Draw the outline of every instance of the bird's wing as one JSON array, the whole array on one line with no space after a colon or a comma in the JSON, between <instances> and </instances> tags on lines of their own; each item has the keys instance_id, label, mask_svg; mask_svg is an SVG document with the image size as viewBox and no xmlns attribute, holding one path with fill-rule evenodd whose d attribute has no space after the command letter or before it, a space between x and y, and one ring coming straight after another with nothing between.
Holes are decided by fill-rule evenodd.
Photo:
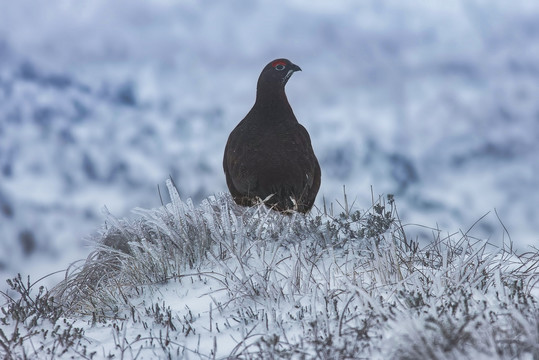
<instances>
[{"instance_id":1,"label":"bird's wing","mask_svg":"<svg viewBox=\"0 0 539 360\"><path fill-rule=\"evenodd\" d=\"M223 163L223 167L225 174L228 187L231 193L234 198L248 196L250 191L251 190L256 187L256 179L246 174L244 164L245 158L249 156L246 146L239 141L242 139L242 128L236 128L230 135L225 148Z\"/></svg>"},{"instance_id":2,"label":"bird's wing","mask_svg":"<svg viewBox=\"0 0 539 360\"><path fill-rule=\"evenodd\" d=\"M297 128L298 139L301 143L301 156L303 160L303 164L302 169L304 173L303 182L304 183L300 184L302 196L302 201L307 208L312 207L319 189L321 182L321 170L317 159L313 150L309 134L306 129L299 122Z\"/></svg>"}]
</instances>

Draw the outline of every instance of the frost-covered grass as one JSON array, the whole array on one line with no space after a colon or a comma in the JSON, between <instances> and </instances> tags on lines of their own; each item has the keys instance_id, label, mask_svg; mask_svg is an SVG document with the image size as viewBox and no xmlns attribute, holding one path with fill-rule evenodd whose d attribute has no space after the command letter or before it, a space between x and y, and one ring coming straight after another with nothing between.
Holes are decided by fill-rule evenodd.
<instances>
[{"instance_id":1,"label":"frost-covered grass","mask_svg":"<svg viewBox=\"0 0 539 360\"><path fill-rule=\"evenodd\" d=\"M133 220L108 217L95 249L85 261L72 266L63 282L49 291L19 277L10 281L0 319L0 356L7 358L57 358L61 357L141 359L156 358L318 358L449 359L512 358L535 359L539 356L539 254L537 250L518 255L509 248L497 248L462 233L444 235L440 230L432 229L433 240L427 247L405 236L406 228L400 222L393 198L378 199L368 211L354 211L346 198L336 207L324 208L307 215L282 215L263 207L243 208L235 205L228 195L221 194L207 198L196 208L190 200L182 202L173 183L168 181L171 203L156 209L136 209L138 217Z\"/></svg>"}]
</instances>

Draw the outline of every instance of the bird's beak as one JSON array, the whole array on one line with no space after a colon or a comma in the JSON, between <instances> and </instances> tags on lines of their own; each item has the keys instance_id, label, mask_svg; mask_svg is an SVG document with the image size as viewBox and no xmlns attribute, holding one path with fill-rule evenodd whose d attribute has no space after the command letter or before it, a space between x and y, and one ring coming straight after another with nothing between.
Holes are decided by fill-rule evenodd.
<instances>
[{"instance_id":1,"label":"bird's beak","mask_svg":"<svg viewBox=\"0 0 539 360\"><path fill-rule=\"evenodd\" d=\"M285 76L282 81L283 87L287 82L288 80L294 72L299 71L301 71L301 68L298 66L294 64L291 64L290 71L289 69L287 73Z\"/></svg>"}]
</instances>

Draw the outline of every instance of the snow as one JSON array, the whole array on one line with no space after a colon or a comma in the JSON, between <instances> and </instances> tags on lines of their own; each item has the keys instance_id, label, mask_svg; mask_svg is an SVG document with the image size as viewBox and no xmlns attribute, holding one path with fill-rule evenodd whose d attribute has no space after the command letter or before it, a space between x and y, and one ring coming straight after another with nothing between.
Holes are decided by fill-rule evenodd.
<instances>
[{"instance_id":1,"label":"snow","mask_svg":"<svg viewBox=\"0 0 539 360\"><path fill-rule=\"evenodd\" d=\"M127 216L132 208L160 206L158 188L170 174L185 198L190 197L196 204L211 195L227 190L220 162L227 135L252 106L257 76L269 59L286 56L303 68L287 84L288 97L300 122L308 129L322 168L322 185L316 204L341 198L343 185L357 208L369 208L372 195L394 193L403 222L437 227L449 233L466 229L487 212L491 213L472 230L472 234L499 244L508 238L494 212L495 208L516 247L523 249L538 244L539 126L539 4L523 0L507 2L451 1L432 3L421 1L293 1L285 4L268 1L253 2L139 1L46 2L1 0L0 10L0 281L19 272L36 277L61 269L88 254L87 240L103 223L102 206L118 216ZM410 232L427 242L431 237L431 231L409 226Z\"/></svg>"},{"instance_id":2,"label":"snow","mask_svg":"<svg viewBox=\"0 0 539 360\"><path fill-rule=\"evenodd\" d=\"M196 207L190 200L183 202L171 180L166 180L171 203L152 209L136 209L137 219L120 219L107 214L107 229L97 236L99 245L84 263L72 268L64 281L50 292L35 299L36 289L21 278L7 293L0 320L3 326L0 354L33 358L47 357L126 358L343 358L458 358L470 353L476 358L531 358L537 353L537 271L539 254L531 252L518 256L507 249L500 250L483 241L459 235L439 239L423 247L403 235L391 197L376 204L370 212L354 212L315 216L299 214L283 215L263 206L247 208L235 205L228 194L213 195Z\"/></svg>"},{"instance_id":3,"label":"snow","mask_svg":"<svg viewBox=\"0 0 539 360\"><path fill-rule=\"evenodd\" d=\"M227 319L223 317L215 307L214 303L220 302L225 292L213 292L221 287L216 281L209 278L198 279L201 277L197 275L192 277L186 277L184 281L171 283L175 286L163 286L154 291L153 295L145 296L141 303L135 305L139 309L144 309L144 305L155 304L162 306L162 311L172 310L173 314L172 321L180 326L186 318L191 319L198 325L203 324L202 326L196 326L197 331L188 336L185 329L177 328L178 332L171 332L171 339L173 343L179 343L187 349L187 355L194 355L189 352L198 349L202 355L209 355L213 347L214 338L218 339L220 353L225 354L231 353L236 343L229 338L233 336L240 337L239 331L225 331ZM123 329L119 332L109 324L99 324L88 329L87 334L89 346L100 346L105 353L114 349L117 343L121 342L122 338L132 340L131 351L136 352L138 348L151 349L150 341L132 341L140 334L145 332L148 327L154 329L156 334L159 334L159 326L151 323L148 316L142 310L136 317L142 320L125 323ZM77 326L86 326L85 322L81 321ZM160 351L156 350L155 356L159 356ZM188 289L182 289L185 285Z\"/></svg>"}]
</instances>

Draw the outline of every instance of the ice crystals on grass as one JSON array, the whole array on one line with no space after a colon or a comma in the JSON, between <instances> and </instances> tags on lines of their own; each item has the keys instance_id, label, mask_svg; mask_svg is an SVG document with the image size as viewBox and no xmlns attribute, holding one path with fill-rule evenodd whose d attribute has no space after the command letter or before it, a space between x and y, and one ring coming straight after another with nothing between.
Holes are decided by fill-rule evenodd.
<instances>
[{"instance_id":1,"label":"ice crystals on grass","mask_svg":"<svg viewBox=\"0 0 539 360\"><path fill-rule=\"evenodd\" d=\"M302 354L308 357L353 358L360 354L375 358L398 358L403 353L409 358L423 358L432 353L441 358L455 358L464 352L484 356L520 357L536 353L538 253L518 256L506 249L498 249L466 235L442 237L439 229L431 244L424 246L407 237L398 219L393 197L381 198L365 211L355 211L344 198L342 213L282 214L263 206L238 207L227 193L206 198L199 207L181 199L173 182L167 182L171 203L155 209L136 209L137 219L118 219L110 215L95 250L85 262L68 273L66 279L54 292L69 316L91 315L94 322L115 321L119 329L131 328L121 335L130 345L147 338L170 344L158 349L147 343L149 349L165 357L175 353L209 357L260 357L277 355L287 358ZM141 314L137 304L144 304L150 315ZM121 317L135 319L128 326Z\"/></svg>"}]
</instances>

